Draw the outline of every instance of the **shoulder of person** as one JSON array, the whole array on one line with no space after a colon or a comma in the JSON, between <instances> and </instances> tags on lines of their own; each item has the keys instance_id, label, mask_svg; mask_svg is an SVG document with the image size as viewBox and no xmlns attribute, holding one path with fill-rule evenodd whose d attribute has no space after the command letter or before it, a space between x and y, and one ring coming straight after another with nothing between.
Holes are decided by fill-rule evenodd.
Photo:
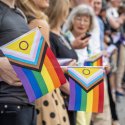
<instances>
[{"instance_id":1,"label":"shoulder of person","mask_svg":"<svg viewBox=\"0 0 125 125\"><path fill-rule=\"evenodd\" d=\"M28 22L26 17L22 10L19 8L17 8L15 9L17 14L21 16L23 18L25 18L23 19L27 22L26 23Z\"/></svg>"},{"instance_id":2,"label":"shoulder of person","mask_svg":"<svg viewBox=\"0 0 125 125\"><path fill-rule=\"evenodd\" d=\"M49 26L46 20L42 19L33 19L29 24L29 25L32 29L32 27L37 27L42 28L49 29Z\"/></svg>"}]
</instances>

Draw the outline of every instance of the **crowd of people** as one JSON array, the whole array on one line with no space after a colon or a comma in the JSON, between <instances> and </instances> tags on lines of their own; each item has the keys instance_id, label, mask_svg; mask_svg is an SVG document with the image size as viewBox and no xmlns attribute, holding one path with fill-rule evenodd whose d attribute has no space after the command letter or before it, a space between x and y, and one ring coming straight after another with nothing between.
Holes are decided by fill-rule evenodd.
<instances>
[{"instance_id":1,"label":"crowd of people","mask_svg":"<svg viewBox=\"0 0 125 125\"><path fill-rule=\"evenodd\" d=\"M62 69L67 79L66 84L37 100L33 103L29 103L27 96L21 82L14 71L7 58L3 56L1 49L0 52L0 119L0 125L120 125L118 116L116 108L117 102L119 96L125 96L125 27L125 0L0 0L0 46L5 44L24 34L34 28L38 26L40 30L46 41L51 48L57 59L64 59L69 58L73 60L67 64L70 66L83 66L85 60L99 53L103 54L103 65L106 66L106 74L104 80L104 109L103 113L91 113L80 111L69 111L68 106L70 93L70 89L68 80L67 69L66 67Z\"/></svg>"}]
</instances>

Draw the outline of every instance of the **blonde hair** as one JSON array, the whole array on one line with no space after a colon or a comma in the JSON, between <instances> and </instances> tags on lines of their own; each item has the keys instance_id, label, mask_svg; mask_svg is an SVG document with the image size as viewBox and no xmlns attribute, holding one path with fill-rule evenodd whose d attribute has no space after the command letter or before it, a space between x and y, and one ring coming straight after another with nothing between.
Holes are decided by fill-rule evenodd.
<instances>
[{"instance_id":1,"label":"blonde hair","mask_svg":"<svg viewBox=\"0 0 125 125\"><path fill-rule=\"evenodd\" d=\"M34 2L33 0L17 0L16 4L17 6L18 7L23 11L27 18L32 17L36 18L37 19L43 19L47 20L47 16L38 8L40 7L37 7L37 6Z\"/></svg>"},{"instance_id":2,"label":"blonde hair","mask_svg":"<svg viewBox=\"0 0 125 125\"><path fill-rule=\"evenodd\" d=\"M93 30L93 29L95 25L95 15L93 9L88 5L83 4L81 5L80 5L74 8L73 9L70 14L67 20L66 21L66 22L63 28L64 29L63 32L68 32L66 31L71 30L72 32L74 18L77 16L83 15L84 16L90 17L90 24L89 31Z\"/></svg>"},{"instance_id":3,"label":"blonde hair","mask_svg":"<svg viewBox=\"0 0 125 125\"><path fill-rule=\"evenodd\" d=\"M62 21L62 20L66 15L69 10L69 0L50 0L50 5L46 12L47 16L48 15L50 27L52 29L57 26L60 21Z\"/></svg>"}]
</instances>

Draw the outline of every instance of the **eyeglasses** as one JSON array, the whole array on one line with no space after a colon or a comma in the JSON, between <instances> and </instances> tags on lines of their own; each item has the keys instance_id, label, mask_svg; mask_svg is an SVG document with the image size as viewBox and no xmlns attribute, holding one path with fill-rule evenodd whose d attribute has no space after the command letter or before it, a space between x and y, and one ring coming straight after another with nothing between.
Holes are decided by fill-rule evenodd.
<instances>
[{"instance_id":1,"label":"eyeglasses","mask_svg":"<svg viewBox=\"0 0 125 125\"><path fill-rule=\"evenodd\" d=\"M76 16L74 20L79 21L77 22L81 22L88 23L90 20L90 18L85 16Z\"/></svg>"}]
</instances>

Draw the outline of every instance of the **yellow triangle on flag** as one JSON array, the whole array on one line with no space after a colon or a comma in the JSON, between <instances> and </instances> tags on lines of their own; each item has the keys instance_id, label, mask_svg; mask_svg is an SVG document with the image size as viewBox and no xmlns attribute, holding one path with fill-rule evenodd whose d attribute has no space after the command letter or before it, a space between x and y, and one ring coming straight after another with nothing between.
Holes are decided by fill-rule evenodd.
<instances>
[{"instance_id":1,"label":"yellow triangle on flag","mask_svg":"<svg viewBox=\"0 0 125 125\"><path fill-rule=\"evenodd\" d=\"M31 32L28 34L24 36L17 39L10 44L6 46L6 48L14 51L21 52L22 54L26 54L30 55L31 50L34 40L36 33L36 31L32 31L34 32Z\"/></svg>"},{"instance_id":2,"label":"yellow triangle on flag","mask_svg":"<svg viewBox=\"0 0 125 125\"><path fill-rule=\"evenodd\" d=\"M86 68L88 67L84 68L74 68L74 70L80 73L80 75L84 76L85 78L89 78L90 77L100 70L100 68L95 68L97 67L91 68Z\"/></svg>"}]
</instances>

